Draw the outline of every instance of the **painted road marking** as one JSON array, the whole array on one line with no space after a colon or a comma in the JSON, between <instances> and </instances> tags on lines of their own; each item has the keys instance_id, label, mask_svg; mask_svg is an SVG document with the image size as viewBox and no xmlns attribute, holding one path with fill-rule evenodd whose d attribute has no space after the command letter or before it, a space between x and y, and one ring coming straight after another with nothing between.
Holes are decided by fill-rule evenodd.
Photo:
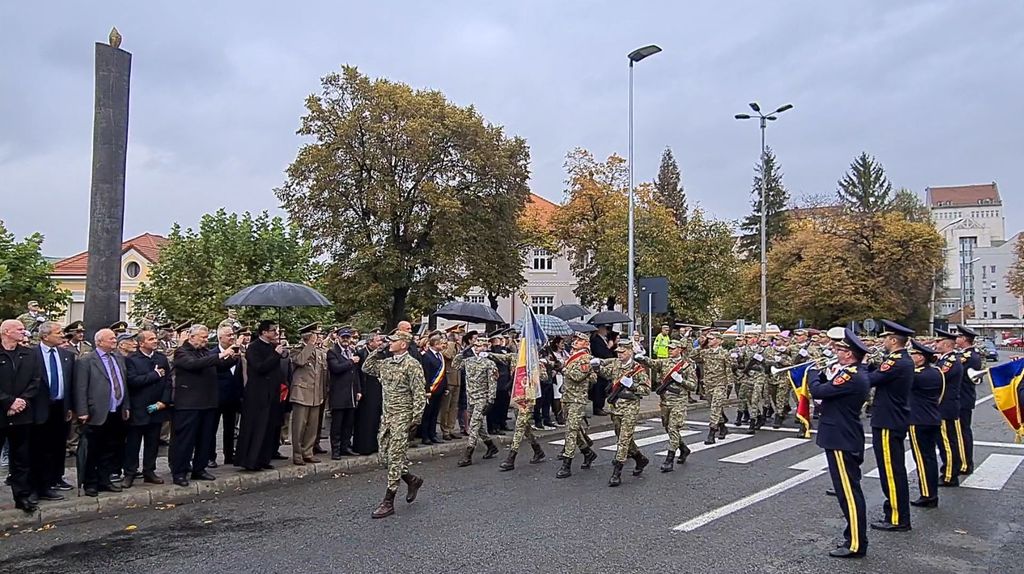
<instances>
[{"instance_id":1,"label":"painted road marking","mask_svg":"<svg viewBox=\"0 0 1024 574\"><path fill-rule=\"evenodd\" d=\"M730 434L723 439L718 439L714 444L708 445L702 442L690 443L686 446L691 449L691 454L733 443L737 441L752 438L752 435ZM656 456L664 456L668 454L667 450L656 453Z\"/></svg>"},{"instance_id":2,"label":"painted road marking","mask_svg":"<svg viewBox=\"0 0 1024 574\"><path fill-rule=\"evenodd\" d=\"M641 447L668 441L670 435L666 434L659 434L634 440L638 448ZM700 433L697 431L688 430L680 432L680 436L683 437L691 436ZM611 451L617 450L617 445L613 444L608 446L601 447L602 450Z\"/></svg>"},{"instance_id":3,"label":"painted road marking","mask_svg":"<svg viewBox=\"0 0 1024 574\"><path fill-rule=\"evenodd\" d=\"M798 438L787 437L720 459L720 461L741 464L747 464L785 450L801 445L808 444L807 440Z\"/></svg>"},{"instance_id":4,"label":"painted road marking","mask_svg":"<svg viewBox=\"0 0 1024 574\"><path fill-rule=\"evenodd\" d=\"M975 468L974 472L960 483L961 487L988 490L1001 490L1024 459L1024 456L997 454L990 454L982 464Z\"/></svg>"},{"instance_id":5,"label":"painted road marking","mask_svg":"<svg viewBox=\"0 0 1024 574\"><path fill-rule=\"evenodd\" d=\"M905 454L905 467L908 475L916 471L916 463L914 459L914 455L912 450L909 448ZM877 467L865 474L864 477L869 478L880 478L880 473Z\"/></svg>"},{"instance_id":6,"label":"painted road marking","mask_svg":"<svg viewBox=\"0 0 1024 574\"><path fill-rule=\"evenodd\" d=\"M615 437L615 430L610 430L587 435L594 441L601 440L606 438ZM636 426L634 432L640 432L650 430L650 427L642 426ZM552 441L548 444L557 445L564 445L564 439L559 439L561 440Z\"/></svg>"}]
</instances>

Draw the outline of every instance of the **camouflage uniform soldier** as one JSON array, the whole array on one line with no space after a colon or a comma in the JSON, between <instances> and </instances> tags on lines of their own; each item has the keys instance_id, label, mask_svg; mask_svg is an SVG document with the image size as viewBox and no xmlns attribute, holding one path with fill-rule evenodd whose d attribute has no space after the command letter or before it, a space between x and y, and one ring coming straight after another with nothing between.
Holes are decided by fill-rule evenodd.
<instances>
[{"instance_id":1,"label":"camouflage uniform soldier","mask_svg":"<svg viewBox=\"0 0 1024 574\"><path fill-rule=\"evenodd\" d=\"M567 359L563 368L563 391L562 402L566 411L566 428L561 467L556 474L556 478L565 478L571 476L572 461L575 456L577 444L581 444L581 451L584 456L581 469L589 469L597 456L591 447L593 443L583 429L589 387L596 381L597 374L591 367L592 356L589 351L589 337L582 333L575 333L572 343L572 353Z\"/></svg>"},{"instance_id":2,"label":"camouflage uniform soldier","mask_svg":"<svg viewBox=\"0 0 1024 574\"><path fill-rule=\"evenodd\" d=\"M237 310L233 309L229 309L227 317L218 324L218 329L225 327L229 327L233 329L233 330L237 330L241 328L241 324L237 318Z\"/></svg>"},{"instance_id":3,"label":"camouflage uniform soldier","mask_svg":"<svg viewBox=\"0 0 1024 574\"><path fill-rule=\"evenodd\" d=\"M546 456L534 435L531 420L536 399L521 402L517 401L513 404L516 408L516 421L510 448L507 458L499 466L501 471L513 470L519 448L524 437L528 439L533 451L533 457L529 462L533 464L544 462ZM517 355L507 354L496 354L492 353L488 356L493 360L509 361L510 365Z\"/></svg>"},{"instance_id":4,"label":"camouflage uniform soldier","mask_svg":"<svg viewBox=\"0 0 1024 574\"><path fill-rule=\"evenodd\" d=\"M785 410L788 403L789 386L787 374L783 373L779 375L766 374L765 396L773 417L772 427L776 429L780 427L785 415ZM766 337L762 339L762 353L765 358L765 368L770 370L770 366L783 367L789 365L789 359L784 349L772 345L769 339Z\"/></svg>"},{"instance_id":5,"label":"camouflage uniform soldier","mask_svg":"<svg viewBox=\"0 0 1024 574\"><path fill-rule=\"evenodd\" d=\"M410 430L418 427L426 405L426 383L423 369L419 362L407 353L412 340L411 334L399 331L388 337L391 356L384 356L383 349L368 356L362 367L363 372L380 380L383 394L383 411L379 436L380 458L387 466L387 489L383 500L372 514L372 518L383 518L394 514L394 500L400 479L408 485L406 501L412 503L423 483L423 479L409 472L407 456L408 440Z\"/></svg>"},{"instance_id":6,"label":"camouflage uniform soldier","mask_svg":"<svg viewBox=\"0 0 1024 574\"><path fill-rule=\"evenodd\" d=\"M16 318L22 323L26 331L31 335L33 342L38 342L38 330L41 325L47 321L47 317L40 309L39 303L34 300L27 302L27 311Z\"/></svg>"},{"instance_id":7,"label":"camouflage uniform soldier","mask_svg":"<svg viewBox=\"0 0 1024 574\"><path fill-rule=\"evenodd\" d=\"M701 338L700 348L694 351L693 360L697 363L702 365L704 374L705 390L708 395L710 404L709 423L709 434L704 444L714 444L716 439L716 430L719 438L724 438L727 434L723 409L726 398L728 386L731 382L732 370L731 371L732 360L728 352L721 345L722 341L721 336L717 331L713 331Z\"/></svg>"},{"instance_id":8,"label":"camouflage uniform soldier","mask_svg":"<svg viewBox=\"0 0 1024 574\"><path fill-rule=\"evenodd\" d=\"M608 485L614 487L621 484L621 472L627 455L637 463L632 474L637 477L649 463L648 459L640 452L633 438L636 424L639 414L640 398L651 393L650 380L643 366L634 361L632 341L623 338L619 340L616 351L617 359L591 359L591 365L597 369L600 375L612 381L608 396L608 411L615 426L615 431L618 438L616 455L613 464L613 472Z\"/></svg>"},{"instance_id":9,"label":"camouflage uniform soldier","mask_svg":"<svg viewBox=\"0 0 1024 574\"><path fill-rule=\"evenodd\" d=\"M484 459L494 458L499 450L486 431L485 416L494 403L496 397L498 373L496 363L489 358L490 353L486 351L490 344L486 338L479 338L473 342L474 356L463 358L461 364L466 374L466 387L470 413L470 420L467 444L463 458L456 463L461 467L472 465L472 456L478 441L483 441L487 448Z\"/></svg>"},{"instance_id":10,"label":"camouflage uniform soldier","mask_svg":"<svg viewBox=\"0 0 1024 574\"><path fill-rule=\"evenodd\" d=\"M669 341L668 346L670 355L669 359L650 359L638 356L637 361L651 368L653 381L657 386L655 390L661 398L662 423L669 437L669 449L666 459L661 467L661 472L669 472L673 470L675 454L679 449L679 463L683 464L691 451L681 440L681 431L685 428L688 406L685 391L695 390L697 386L695 365L683 356L683 344L678 341Z\"/></svg>"},{"instance_id":11,"label":"camouflage uniform soldier","mask_svg":"<svg viewBox=\"0 0 1024 574\"><path fill-rule=\"evenodd\" d=\"M747 360L745 364L743 373L750 379L749 404L749 410L744 421L749 424L748 433L752 434L764 424L765 420L763 408L769 374L768 358L765 354L763 343L767 339L761 338L761 343L757 340L753 340L746 355Z\"/></svg>"},{"instance_id":12,"label":"camouflage uniform soldier","mask_svg":"<svg viewBox=\"0 0 1024 574\"><path fill-rule=\"evenodd\" d=\"M756 375L750 372L750 364L753 356L757 351L757 334L747 334L745 344L739 344L739 339L737 345L730 354L730 358L735 362L734 372L738 387L737 394L739 402L735 424L739 425L751 420L751 412L753 412L753 417L756 418L761 400L756 398L752 406L751 402Z\"/></svg>"}]
</instances>

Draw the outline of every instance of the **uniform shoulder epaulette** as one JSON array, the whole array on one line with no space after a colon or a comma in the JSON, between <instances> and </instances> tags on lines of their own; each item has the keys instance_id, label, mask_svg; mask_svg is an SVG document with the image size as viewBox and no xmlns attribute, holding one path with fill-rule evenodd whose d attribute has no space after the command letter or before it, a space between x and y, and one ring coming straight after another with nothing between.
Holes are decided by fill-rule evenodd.
<instances>
[{"instance_id":1,"label":"uniform shoulder epaulette","mask_svg":"<svg viewBox=\"0 0 1024 574\"><path fill-rule=\"evenodd\" d=\"M901 353L898 351L894 351L896 352L892 352L889 354L889 358L897 358L901 357Z\"/></svg>"}]
</instances>

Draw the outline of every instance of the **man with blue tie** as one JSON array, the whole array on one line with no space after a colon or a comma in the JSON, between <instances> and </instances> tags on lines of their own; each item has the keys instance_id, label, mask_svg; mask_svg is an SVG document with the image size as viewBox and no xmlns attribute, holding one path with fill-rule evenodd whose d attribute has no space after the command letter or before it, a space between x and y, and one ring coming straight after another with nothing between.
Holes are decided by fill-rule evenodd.
<instances>
[{"instance_id":1,"label":"man with blue tie","mask_svg":"<svg viewBox=\"0 0 1024 574\"><path fill-rule=\"evenodd\" d=\"M39 354L39 362L42 366L41 380L42 386L32 402L34 423L30 437L31 461L30 479L33 491L33 500L57 501L64 498L57 490L71 490L71 486L63 479L66 442L72 416L72 392L75 355L60 346L65 341L62 327L58 322L47 321L38 326L39 344L36 349Z\"/></svg>"},{"instance_id":2,"label":"man with blue tie","mask_svg":"<svg viewBox=\"0 0 1024 574\"><path fill-rule=\"evenodd\" d=\"M79 480L84 487L86 496L96 497L99 491L120 492L121 487L112 483L110 477L119 472L125 451L126 426L125 421L129 418L130 406L125 381L126 366L123 358L117 351L117 337L112 329L100 329L95 335L95 351L82 357L75 364L74 411L84 428L83 433L87 440L86 461L84 474Z\"/></svg>"}]
</instances>

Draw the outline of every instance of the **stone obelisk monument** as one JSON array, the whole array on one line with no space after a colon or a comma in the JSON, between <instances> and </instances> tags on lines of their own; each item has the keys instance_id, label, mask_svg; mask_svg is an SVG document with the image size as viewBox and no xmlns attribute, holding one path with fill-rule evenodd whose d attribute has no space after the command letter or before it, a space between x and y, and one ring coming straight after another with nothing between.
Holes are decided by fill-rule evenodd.
<instances>
[{"instance_id":1,"label":"stone obelisk monument","mask_svg":"<svg viewBox=\"0 0 1024 574\"><path fill-rule=\"evenodd\" d=\"M84 307L84 321L89 339L98 330L120 320L120 304L121 250L124 219L126 158L128 130L131 54L120 49L121 36L115 27L110 31L109 44L95 43L95 109L86 291Z\"/></svg>"}]
</instances>

